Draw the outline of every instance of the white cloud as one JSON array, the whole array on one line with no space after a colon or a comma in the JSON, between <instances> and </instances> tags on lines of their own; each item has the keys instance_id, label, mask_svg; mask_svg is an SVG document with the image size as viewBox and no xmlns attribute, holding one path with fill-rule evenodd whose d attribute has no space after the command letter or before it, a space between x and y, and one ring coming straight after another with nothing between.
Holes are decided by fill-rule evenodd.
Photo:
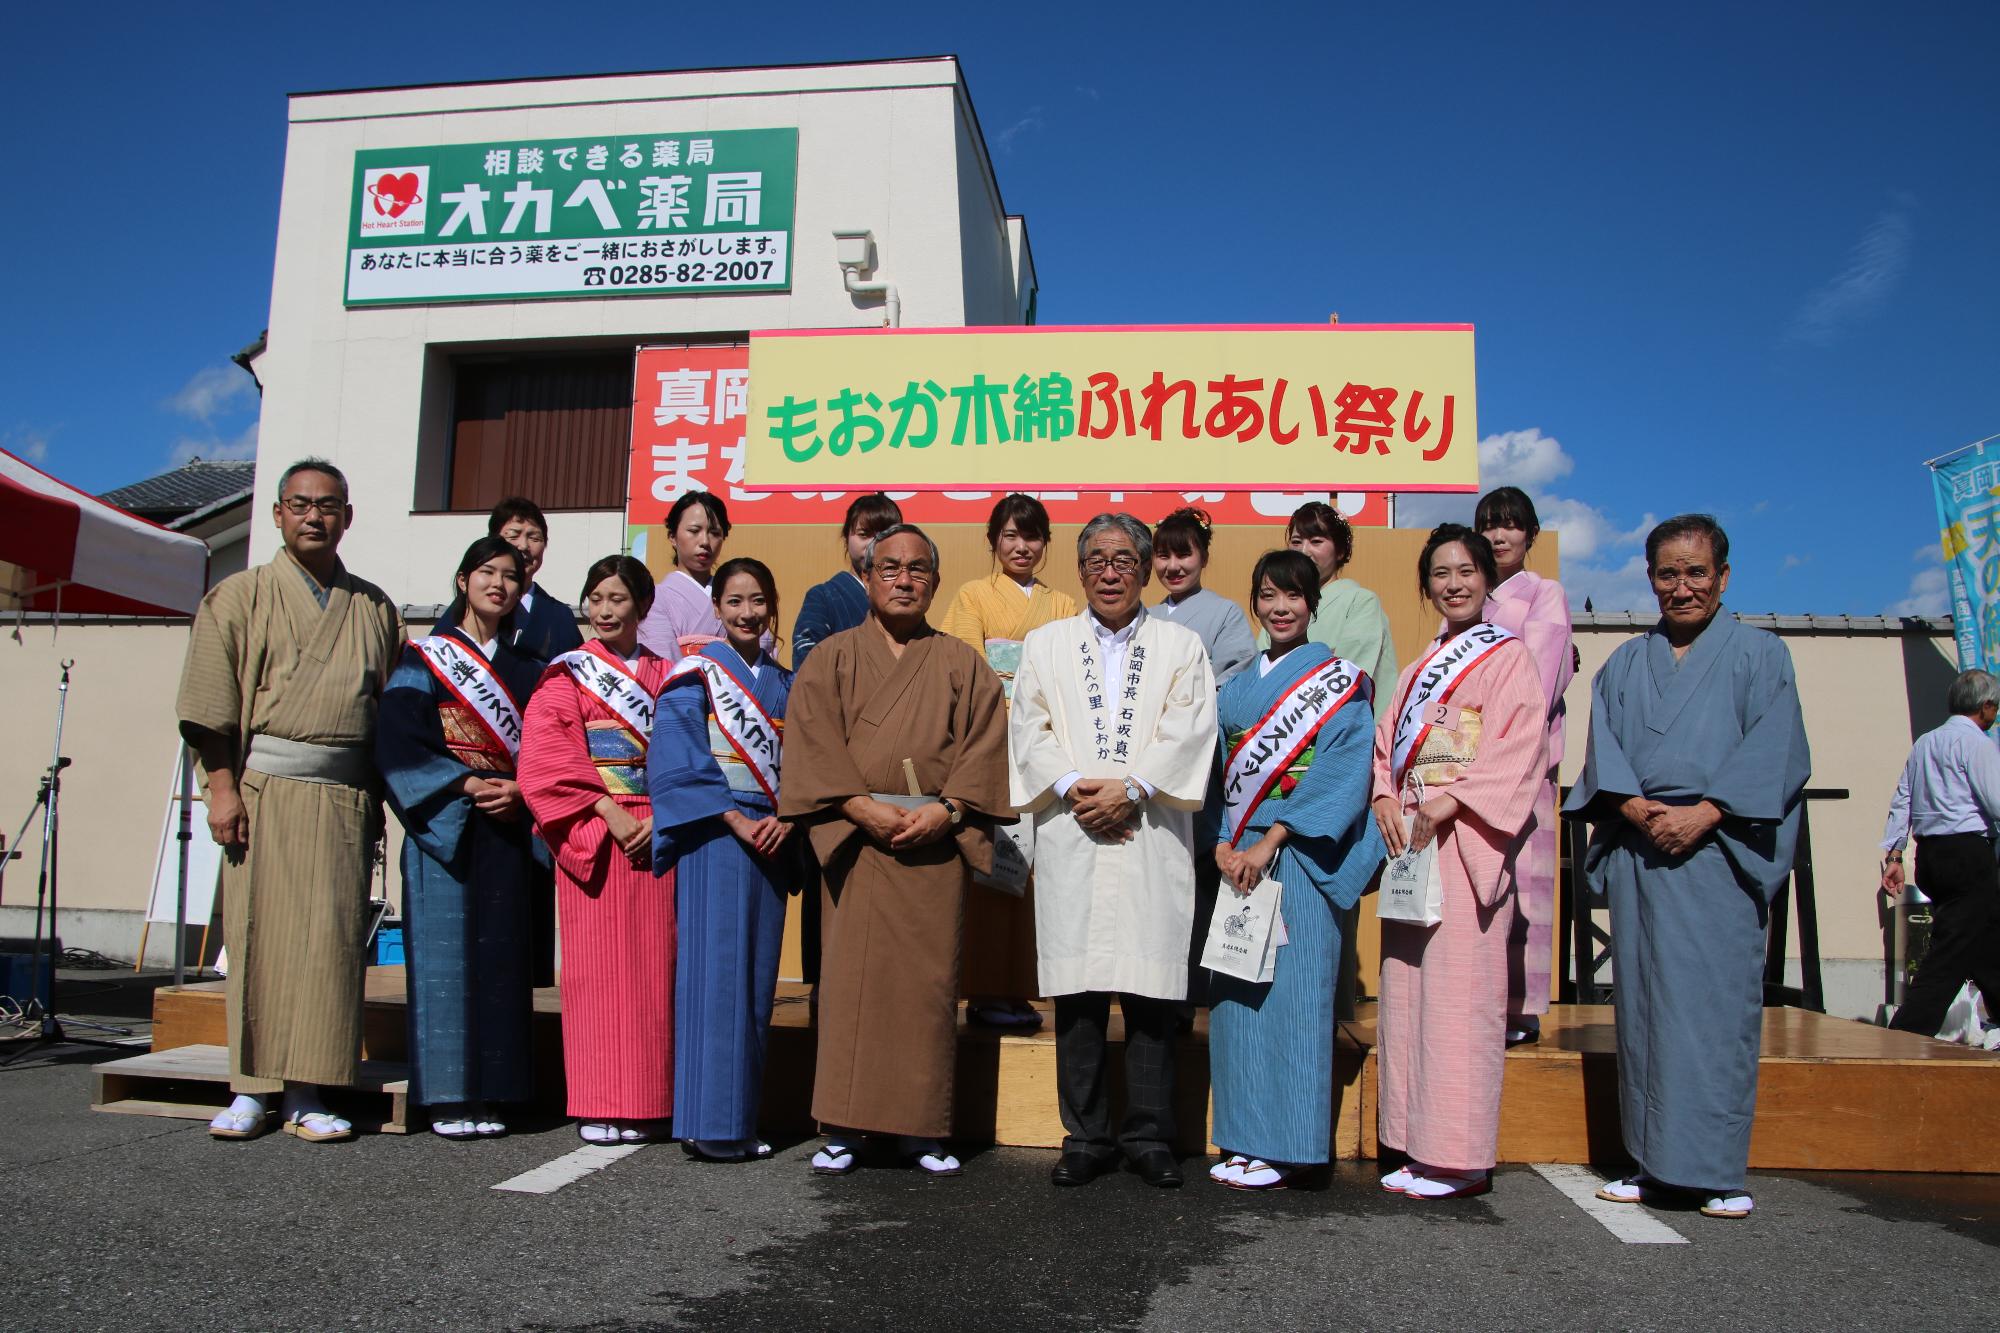
<instances>
[{"instance_id":1,"label":"white cloud","mask_svg":"<svg viewBox=\"0 0 2000 1333\"><path fill-rule=\"evenodd\" d=\"M1027 114L1011 124L998 131L993 137L993 143L1004 152L1012 153L1017 138L1032 130L1039 130L1047 127L1041 113L1043 109L1038 105L1030 108Z\"/></svg>"},{"instance_id":2,"label":"white cloud","mask_svg":"<svg viewBox=\"0 0 2000 1333\"><path fill-rule=\"evenodd\" d=\"M1823 347L1834 344L1854 325L1880 309L1907 271L1913 242L1915 199L1899 194L1893 205L1871 223L1850 253L1846 266L1825 285L1808 297L1794 315L1781 341Z\"/></svg>"},{"instance_id":3,"label":"white cloud","mask_svg":"<svg viewBox=\"0 0 2000 1333\"><path fill-rule=\"evenodd\" d=\"M1595 611L1655 612L1659 604L1647 577L1644 554L1632 554L1617 566L1563 562L1562 582L1573 609L1580 609L1588 602Z\"/></svg>"},{"instance_id":4,"label":"white cloud","mask_svg":"<svg viewBox=\"0 0 2000 1333\"><path fill-rule=\"evenodd\" d=\"M239 401L252 395L255 387L252 378L232 363L210 366L197 372L177 391L162 404L167 410L206 423L235 407Z\"/></svg>"},{"instance_id":5,"label":"white cloud","mask_svg":"<svg viewBox=\"0 0 2000 1333\"><path fill-rule=\"evenodd\" d=\"M1631 527L1621 524L1603 510L1584 501L1557 495L1548 489L1550 484L1573 473L1576 464L1557 439L1534 428L1484 437L1478 445L1482 486L1487 490L1504 485L1517 485L1532 496L1543 528L1559 532L1563 583L1572 605L1581 608L1587 596L1598 611L1651 610L1657 605L1645 576L1643 557L1621 553L1640 544L1657 519L1649 512ZM1418 494L1398 495L1396 518L1398 527L1428 528L1445 521L1471 523L1477 496Z\"/></svg>"},{"instance_id":6,"label":"white cloud","mask_svg":"<svg viewBox=\"0 0 2000 1333\"><path fill-rule=\"evenodd\" d=\"M39 465L47 460L51 431L27 426L17 426L0 433L0 448L29 463Z\"/></svg>"},{"instance_id":7,"label":"white cloud","mask_svg":"<svg viewBox=\"0 0 2000 1333\"><path fill-rule=\"evenodd\" d=\"M1812 556L1795 553L1788 553L1782 560L1782 570L1787 572L1805 565L1811 561Z\"/></svg>"},{"instance_id":8,"label":"white cloud","mask_svg":"<svg viewBox=\"0 0 2000 1333\"><path fill-rule=\"evenodd\" d=\"M1942 554L1936 544L1928 544L1914 551L1912 558L1924 566L1912 575L1904 597L1890 604L1884 611L1885 616L1940 617L1951 613L1948 571L1942 563Z\"/></svg>"},{"instance_id":9,"label":"white cloud","mask_svg":"<svg viewBox=\"0 0 2000 1333\"><path fill-rule=\"evenodd\" d=\"M207 461L255 460L260 423L253 422L243 431L230 439L183 437L176 442L170 451L170 458L175 467L197 458Z\"/></svg>"}]
</instances>

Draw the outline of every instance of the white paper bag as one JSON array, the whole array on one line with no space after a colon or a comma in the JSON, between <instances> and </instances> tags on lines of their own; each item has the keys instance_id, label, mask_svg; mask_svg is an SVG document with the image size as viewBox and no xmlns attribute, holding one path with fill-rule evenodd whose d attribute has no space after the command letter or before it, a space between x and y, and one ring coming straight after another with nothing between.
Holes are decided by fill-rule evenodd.
<instances>
[{"instance_id":1,"label":"white paper bag","mask_svg":"<svg viewBox=\"0 0 2000 1333\"><path fill-rule=\"evenodd\" d=\"M1031 816L1025 816L1010 824L997 825L994 829L993 869L986 873L975 872L973 878L976 883L1016 897L1023 897L1032 869L1034 845L1034 826Z\"/></svg>"},{"instance_id":2,"label":"white paper bag","mask_svg":"<svg viewBox=\"0 0 2000 1333\"><path fill-rule=\"evenodd\" d=\"M1266 876L1248 896L1239 896L1227 886L1219 893L1201 959L1202 966L1216 972L1254 982L1267 982L1272 979L1276 949L1273 942L1280 910L1281 887L1278 881Z\"/></svg>"},{"instance_id":3,"label":"white paper bag","mask_svg":"<svg viewBox=\"0 0 2000 1333\"><path fill-rule=\"evenodd\" d=\"M1378 915L1380 919L1424 926L1437 925L1442 919L1442 881L1436 858L1439 845L1435 837L1420 851L1411 851L1407 842L1411 818L1404 818L1406 849L1402 855L1389 858L1382 877L1378 899Z\"/></svg>"}]
</instances>

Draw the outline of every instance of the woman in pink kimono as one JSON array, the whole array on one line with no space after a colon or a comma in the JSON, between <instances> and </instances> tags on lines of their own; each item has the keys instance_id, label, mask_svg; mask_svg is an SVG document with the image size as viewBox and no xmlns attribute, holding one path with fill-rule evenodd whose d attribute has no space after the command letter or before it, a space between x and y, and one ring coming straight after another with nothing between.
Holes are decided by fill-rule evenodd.
<instances>
[{"instance_id":1,"label":"woman in pink kimono","mask_svg":"<svg viewBox=\"0 0 2000 1333\"><path fill-rule=\"evenodd\" d=\"M1498 579L1486 603L1486 619L1517 634L1535 661L1547 705L1547 766L1542 791L1536 800L1534 828L1517 869L1518 905L1510 946L1507 1045L1538 1040L1541 1016L1549 1008L1560 825L1557 819L1558 771L1563 755L1565 692L1578 667L1566 595L1560 583L1524 569L1524 562L1540 530L1534 503L1524 491L1509 485L1486 494L1477 504L1474 527L1492 544Z\"/></svg>"},{"instance_id":2,"label":"woman in pink kimono","mask_svg":"<svg viewBox=\"0 0 2000 1333\"><path fill-rule=\"evenodd\" d=\"M1380 1085L1378 1136L1382 1146L1408 1156L1408 1163L1382 1178L1383 1189L1418 1199L1462 1198L1489 1192L1496 1148L1505 1049L1504 1026L1518 861L1533 830L1534 809L1546 770L1546 704L1535 662L1517 634L1485 620L1488 596L1499 580L1491 543L1462 524L1434 528L1419 560L1419 586L1445 620L1438 641L1400 675L1375 742L1373 803L1376 820L1393 857L1435 843L1441 920L1429 926L1384 918L1377 1047Z\"/></svg>"},{"instance_id":3,"label":"woman in pink kimono","mask_svg":"<svg viewBox=\"0 0 2000 1333\"><path fill-rule=\"evenodd\" d=\"M681 495L671 507L665 524L675 568L658 581L653 604L639 627L638 642L670 664L700 651L706 644L723 641L723 629L711 595L712 570L721 562L721 552L732 527L723 498L706 491L692 490ZM764 645L768 652L774 645L767 633Z\"/></svg>"}]
</instances>

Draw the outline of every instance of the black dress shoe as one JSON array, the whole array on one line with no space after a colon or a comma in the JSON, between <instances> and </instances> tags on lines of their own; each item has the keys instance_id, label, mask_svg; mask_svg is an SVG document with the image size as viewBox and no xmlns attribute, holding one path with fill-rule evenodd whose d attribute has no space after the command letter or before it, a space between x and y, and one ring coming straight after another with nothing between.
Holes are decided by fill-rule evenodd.
<instances>
[{"instance_id":1,"label":"black dress shoe","mask_svg":"<svg viewBox=\"0 0 2000 1333\"><path fill-rule=\"evenodd\" d=\"M1147 1185L1159 1188L1180 1188L1183 1183L1183 1177L1179 1164L1170 1151L1163 1149L1151 1149L1140 1154L1132 1163L1133 1168Z\"/></svg>"},{"instance_id":2,"label":"black dress shoe","mask_svg":"<svg viewBox=\"0 0 2000 1333\"><path fill-rule=\"evenodd\" d=\"M1051 1172L1051 1181L1055 1186L1084 1186L1114 1166L1116 1159L1079 1150L1070 1150L1063 1153Z\"/></svg>"}]
</instances>

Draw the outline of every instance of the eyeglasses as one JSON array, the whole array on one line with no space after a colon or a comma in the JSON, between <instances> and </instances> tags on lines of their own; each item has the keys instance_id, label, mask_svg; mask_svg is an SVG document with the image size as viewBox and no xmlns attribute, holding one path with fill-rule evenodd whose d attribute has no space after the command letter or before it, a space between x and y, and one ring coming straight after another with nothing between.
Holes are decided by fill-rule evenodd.
<instances>
[{"instance_id":1,"label":"eyeglasses","mask_svg":"<svg viewBox=\"0 0 2000 1333\"><path fill-rule=\"evenodd\" d=\"M1715 580L1715 571L1702 568L1691 570L1659 570L1650 575L1653 586L1664 592L1683 584L1692 589L1704 589Z\"/></svg>"},{"instance_id":2,"label":"eyeglasses","mask_svg":"<svg viewBox=\"0 0 2000 1333\"><path fill-rule=\"evenodd\" d=\"M915 582L928 583L935 578L935 568L927 562L913 562L906 565L897 561L877 561L873 569L884 581L894 582L906 576Z\"/></svg>"},{"instance_id":3,"label":"eyeglasses","mask_svg":"<svg viewBox=\"0 0 2000 1333\"><path fill-rule=\"evenodd\" d=\"M316 510L320 515L327 517L337 517L345 510L348 501L338 497L323 497L315 500L299 496L290 496L281 501L282 507L290 514L301 517Z\"/></svg>"},{"instance_id":4,"label":"eyeglasses","mask_svg":"<svg viewBox=\"0 0 2000 1333\"><path fill-rule=\"evenodd\" d=\"M1142 564L1136 555L1122 553L1112 556L1092 555L1081 561L1081 568L1086 575L1097 576L1109 569L1123 575L1129 575L1138 572Z\"/></svg>"}]
</instances>

